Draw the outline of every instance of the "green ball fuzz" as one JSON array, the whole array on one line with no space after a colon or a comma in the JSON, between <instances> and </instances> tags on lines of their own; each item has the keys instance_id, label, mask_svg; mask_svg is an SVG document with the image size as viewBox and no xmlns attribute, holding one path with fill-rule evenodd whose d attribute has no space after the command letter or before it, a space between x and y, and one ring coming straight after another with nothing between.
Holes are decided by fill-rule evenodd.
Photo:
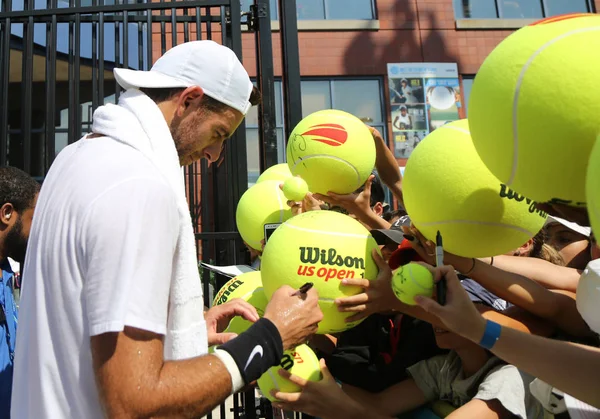
<instances>
[{"instance_id":1,"label":"green ball fuzz","mask_svg":"<svg viewBox=\"0 0 600 419\"><path fill-rule=\"evenodd\" d=\"M423 266L416 263L410 263L399 268L394 274L392 281L392 289L397 298L404 303L408 305L417 305L413 298L417 296L433 297L433 287L434 283L433 276L429 270Z\"/></svg>"},{"instance_id":2,"label":"green ball fuzz","mask_svg":"<svg viewBox=\"0 0 600 419\"><path fill-rule=\"evenodd\" d=\"M303 179L299 177L292 177L285 180L283 184L283 192L285 196L288 200L295 201L302 201L306 195L309 191L307 183Z\"/></svg>"}]
</instances>

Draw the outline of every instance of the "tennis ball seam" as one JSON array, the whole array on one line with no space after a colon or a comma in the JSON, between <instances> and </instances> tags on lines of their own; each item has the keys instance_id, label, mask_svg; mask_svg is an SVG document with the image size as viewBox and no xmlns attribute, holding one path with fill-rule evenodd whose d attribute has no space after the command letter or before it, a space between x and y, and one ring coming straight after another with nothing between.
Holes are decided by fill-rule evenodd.
<instances>
[{"instance_id":1,"label":"tennis ball seam","mask_svg":"<svg viewBox=\"0 0 600 419\"><path fill-rule=\"evenodd\" d=\"M471 136L470 131L459 127L446 125L446 126L441 127L444 129L449 129L457 131L465 134Z\"/></svg>"},{"instance_id":2,"label":"tennis ball seam","mask_svg":"<svg viewBox=\"0 0 600 419\"><path fill-rule=\"evenodd\" d=\"M281 390L280 389L278 382L275 376L274 377L274 373L271 368L267 371L267 372L272 382L273 386L273 388L277 391ZM279 366L278 364L277 366ZM278 372L278 369L277 370Z\"/></svg>"},{"instance_id":3,"label":"tennis ball seam","mask_svg":"<svg viewBox=\"0 0 600 419\"><path fill-rule=\"evenodd\" d=\"M409 275L412 282L418 287L425 291L429 291L432 290L432 287L425 287L417 281L416 277L415 277L412 269L409 269Z\"/></svg>"},{"instance_id":4,"label":"tennis ball seam","mask_svg":"<svg viewBox=\"0 0 600 419\"><path fill-rule=\"evenodd\" d=\"M288 224L284 224L279 228L283 227L290 228L301 231L309 233L330 235L346 237L357 238L362 239L370 237L368 234L363 235L359 234L347 233L332 232L320 230L309 229L293 225Z\"/></svg>"},{"instance_id":5,"label":"tennis ball seam","mask_svg":"<svg viewBox=\"0 0 600 419\"><path fill-rule=\"evenodd\" d=\"M356 174L357 181L355 182L359 187L361 182L360 179L360 174L356 168L356 167L346 160L339 157L327 154L313 154L311 155L306 155L302 157L299 157L297 161L294 161L294 165L291 169L292 173L294 173L294 169L302 162L311 158L318 157L330 158L342 162L349 166Z\"/></svg>"},{"instance_id":6,"label":"tennis ball seam","mask_svg":"<svg viewBox=\"0 0 600 419\"><path fill-rule=\"evenodd\" d=\"M600 27L589 27L587 28L581 28L570 31L548 41L537 49L530 57L523 67L517 81L515 88L515 96L514 96L512 113L513 119L513 158L510 177L506 183L508 187L513 184L517 174L518 156L518 147L519 143L518 134L518 110L519 96L524 79L527 71L535 59L546 49L556 43L572 35L592 31L596 31L600 30Z\"/></svg>"},{"instance_id":7,"label":"tennis ball seam","mask_svg":"<svg viewBox=\"0 0 600 419\"><path fill-rule=\"evenodd\" d=\"M429 227L437 225L449 224L453 223L464 224L473 224L478 225L493 226L511 229L531 236L533 236L538 232L532 232L524 228L508 224L481 221L473 220L444 220L440 221L424 223L420 223L420 227Z\"/></svg>"},{"instance_id":8,"label":"tennis ball seam","mask_svg":"<svg viewBox=\"0 0 600 419\"><path fill-rule=\"evenodd\" d=\"M279 188L279 184L278 184L274 187L276 188L275 193L277 200L279 204L279 223L281 223L283 222L284 212L284 206L281 197L279 193L280 189Z\"/></svg>"}]
</instances>

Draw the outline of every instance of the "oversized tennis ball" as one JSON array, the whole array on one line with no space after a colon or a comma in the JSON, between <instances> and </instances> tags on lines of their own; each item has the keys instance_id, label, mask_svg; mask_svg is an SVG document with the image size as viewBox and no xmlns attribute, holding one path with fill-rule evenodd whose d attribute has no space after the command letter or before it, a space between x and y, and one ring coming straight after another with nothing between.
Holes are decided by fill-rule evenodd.
<instances>
[{"instance_id":1,"label":"oversized tennis ball","mask_svg":"<svg viewBox=\"0 0 600 419\"><path fill-rule=\"evenodd\" d=\"M507 253L523 245L543 227L547 214L536 209L535 202L511 190L494 176L480 159L472 143L467 120L460 120L440 127L427 136L412 153L406 165L403 182L404 203L412 221L428 240L435 241L437 231L441 231L445 251L466 257L487 257Z\"/></svg>"},{"instance_id":2,"label":"oversized tennis ball","mask_svg":"<svg viewBox=\"0 0 600 419\"><path fill-rule=\"evenodd\" d=\"M306 181L311 192L325 194L330 191L341 194L348 194L353 192L364 184L374 168L375 162L375 144L372 136L367 126L358 118L348 113L337 110L322 110L309 115L300 121L291 133L287 147L287 162L293 175L298 175Z\"/></svg>"},{"instance_id":3,"label":"oversized tennis ball","mask_svg":"<svg viewBox=\"0 0 600 419\"><path fill-rule=\"evenodd\" d=\"M597 85L600 55L589 51L600 51L600 16L596 14L573 14L548 18L518 30L500 43L484 61L474 81L469 104L469 122L474 144L482 160L499 180L518 193L540 202L552 201L582 206L585 201L585 173L590 152L600 128L600 90L592 86ZM557 167L561 173L557 177Z\"/></svg>"},{"instance_id":4,"label":"oversized tennis ball","mask_svg":"<svg viewBox=\"0 0 600 419\"><path fill-rule=\"evenodd\" d=\"M324 315L317 333L331 333L340 332L355 326L358 322L346 323L345 319L352 313L341 313L334 302L336 298L354 295L363 291L360 287L341 286L341 280L347 278L360 278L375 279L378 272L377 266L372 257L372 249L378 249L378 245L365 227L351 217L332 211L310 211L293 217L277 228L270 238L264 250L261 265L261 271L264 289L268 299L281 286L286 284L296 289L308 282L312 282L319 293L319 305Z\"/></svg>"},{"instance_id":5,"label":"oversized tennis ball","mask_svg":"<svg viewBox=\"0 0 600 419\"><path fill-rule=\"evenodd\" d=\"M274 389L286 393L291 393L300 392L301 388L288 380L280 376L277 372L282 368L297 376L301 377L309 381L320 381L322 377L318 358L312 350L307 345L303 344L292 350L285 351L282 359L279 365L272 367L260 377L257 381L259 388L265 397L271 401L275 401L270 392Z\"/></svg>"},{"instance_id":6,"label":"oversized tennis ball","mask_svg":"<svg viewBox=\"0 0 600 419\"><path fill-rule=\"evenodd\" d=\"M261 242L264 238L264 224L281 223L292 216L291 209L287 204L287 200L279 186L281 182L272 180L273 181L265 181L256 184L247 190L242 196L238 204L236 212L236 222L238 230L244 241L251 247L257 250L261 250L262 246Z\"/></svg>"},{"instance_id":7,"label":"oversized tennis ball","mask_svg":"<svg viewBox=\"0 0 600 419\"><path fill-rule=\"evenodd\" d=\"M242 274L228 281L219 291L215 297L213 302L213 306L223 304L233 299L238 298L242 299L256 308L258 314L262 317L267 304L267 299L264 293L260 271L255 271ZM253 323L246 320L239 316L235 316L230 322L228 326L223 332L235 333L239 334L247 330Z\"/></svg>"},{"instance_id":8,"label":"oversized tennis ball","mask_svg":"<svg viewBox=\"0 0 600 419\"><path fill-rule=\"evenodd\" d=\"M265 170L259 177L255 183L259 183L268 180L274 180L282 182L286 179L292 176L289 167L287 163L282 163L280 164L274 165Z\"/></svg>"},{"instance_id":9,"label":"oversized tennis ball","mask_svg":"<svg viewBox=\"0 0 600 419\"><path fill-rule=\"evenodd\" d=\"M294 201L302 201L305 197L309 190L306 182L302 178L298 177L290 177L284 181L283 186L283 192L287 199Z\"/></svg>"},{"instance_id":10,"label":"oversized tennis ball","mask_svg":"<svg viewBox=\"0 0 600 419\"><path fill-rule=\"evenodd\" d=\"M600 134L592 150L587 169L586 184L587 209L591 224L592 230L596 237L600 237Z\"/></svg>"},{"instance_id":11,"label":"oversized tennis ball","mask_svg":"<svg viewBox=\"0 0 600 419\"><path fill-rule=\"evenodd\" d=\"M402 302L409 305L415 305L414 296L422 296L431 297L433 294L433 288L434 282L432 273L425 267L416 263L408 263L397 270L394 274L392 280L392 289L397 298Z\"/></svg>"}]
</instances>

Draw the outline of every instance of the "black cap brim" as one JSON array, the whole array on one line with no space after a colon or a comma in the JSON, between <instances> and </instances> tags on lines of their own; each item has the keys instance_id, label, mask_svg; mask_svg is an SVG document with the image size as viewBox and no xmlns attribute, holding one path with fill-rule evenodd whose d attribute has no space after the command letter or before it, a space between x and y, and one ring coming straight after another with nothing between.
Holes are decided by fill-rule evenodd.
<instances>
[{"instance_id":1,"label":"black cap brim","mask_svg":"<svg viewBox=\"0 0 600 419\"><path fill-rule=\"evenodd\" d=\"M390 229L378 229L376 230L371 230L371 234L379 245L384 245L390 243L395 243L398 245L400 245L404 239L404 235L402 231Z\"/></svg>"}]
</instances>

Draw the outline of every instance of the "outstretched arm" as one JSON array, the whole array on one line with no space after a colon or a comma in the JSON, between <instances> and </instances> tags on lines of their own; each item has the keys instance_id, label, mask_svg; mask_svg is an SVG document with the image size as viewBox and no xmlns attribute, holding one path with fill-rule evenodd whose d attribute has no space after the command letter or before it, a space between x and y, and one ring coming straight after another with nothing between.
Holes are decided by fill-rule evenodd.
<instances>
[{"instance_id":1,"label":"outstretched arm","mask_svg":"<svg viewBox=\"0 0 600 419\"><path fill-rule=\"evenodd\" d=\"M491 350L498 357L540 379L593 406L600 408L600 373L600 349L593 347L545 338L520 332L503 326L499 338ZM441 306L431 299L418 298L418 304L441 320L448 329L476 343L480 342L486 327L486 322L477 311L458 280L453 267L445 266L434 270L436 279L446 278L448 291L446 305Z\"/></svg>"},{"instance_id":2,"label":"outstretched arm","mask_svg":"<svg viewBox=\"0 0 600 419\"><path fill-rule=\"evenodd\" d=\"M376 148L376 168L381 180L385 183L402 206L404 207L402 191L402 178L398 164L392 152L387 145L381 134L376 128L369 127L373 136Z\"/></svg>"}]
</instances>

